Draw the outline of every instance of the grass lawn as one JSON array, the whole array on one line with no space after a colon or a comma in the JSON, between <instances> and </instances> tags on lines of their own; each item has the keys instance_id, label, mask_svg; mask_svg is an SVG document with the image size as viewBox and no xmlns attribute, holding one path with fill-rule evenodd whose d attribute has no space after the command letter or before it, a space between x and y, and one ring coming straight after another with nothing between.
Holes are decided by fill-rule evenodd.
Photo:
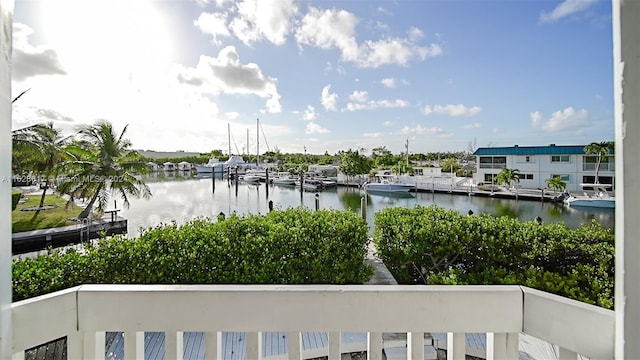
<instances>
[{"instance_id":1,"label":"grass lawn","mask_svg":"<svg viewBox=\"0 0 640 360\"><path fill-rule=\"evenodd\" d=\"M46 195L44 206L50 205L56 207L51 209L41 210L38 215L34 219L35 211L22 211L22 209L32 207L38 207L41 195L26 195L27 201L22 204L18 204L15 210L12 211L12 232L18 232L49 228L77 224L67 219L79 215L82 209L74 204L68 211L65 207L67 200L57 195Z\"/></svg>"}]
</instances>

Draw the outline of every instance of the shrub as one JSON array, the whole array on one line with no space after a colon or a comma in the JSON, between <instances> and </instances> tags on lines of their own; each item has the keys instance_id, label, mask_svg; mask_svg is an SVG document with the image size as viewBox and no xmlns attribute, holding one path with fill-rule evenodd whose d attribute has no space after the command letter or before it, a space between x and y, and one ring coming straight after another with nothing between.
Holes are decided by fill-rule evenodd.
<instances>
[{"instance_id":1,"label":"shrub","mask_svg":"<svg viewBox=\"0 0 640 360\"><path fill-rule=\"evenodd\" d=\"M534 222L523 222L507 217L494 217L489 215L471 216L462 215L453 210L445 210L436 206L426 207L418 206L412 209L402 208L388 208L376 213L374 239L379 256L400 283L453 284L520 284L609 308L613 308L614 254L614 235L595 221L576 230L572 230L561 224L540 225Z\"/></svg>"},{"instance_id":2,"label":"shrub","mask_svg":"<svg viewBox=\"0 0 640 360\"><path fill-rule=\"evenodd\" d=\"M232 216L222 221L212 222L207 219L198 219L181 226L171 223L145 230L136 240L119 236L103 239L91 246L87 246L83 253L73 250L55 250L46 255L13 261L13 291L14 301L86 283L141 284L221 284L225 283L264 284L360 284L369 280L373 270L365 263L368 242L366 222L350 211L323 210L315 211L297 208L260 215Z\"/></svg>"}]
</instances>

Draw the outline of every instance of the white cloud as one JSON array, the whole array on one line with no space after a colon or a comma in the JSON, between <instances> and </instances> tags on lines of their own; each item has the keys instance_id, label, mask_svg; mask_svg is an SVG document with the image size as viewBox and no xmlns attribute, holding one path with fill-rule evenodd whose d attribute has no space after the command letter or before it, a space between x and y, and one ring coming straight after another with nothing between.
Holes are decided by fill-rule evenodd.
<instances>
[{"instance_id":1,"label":"white cloud","mask_svg":"<svg viewBox=\"0 0 640 360\"><path fill-rule=\"evenodd\" d=\"M544 12L540 15L540 20L543 22L554 22L571 15L580 12L584 11L588 9L592 6L597 3L597 0L566 0L555 7L550 13Z\"/></svg>"},{"instance_id":2,"label":"white cloud","mask_svg":"<svg viewBox=\"0 0 640 360\"><path fill-rule=\"evenodd\" d=\"M348 11L335 9L323 10L311 7L308 13L302 18L300 26L297 30L295 36L299 46L308 45L327 49L336 48L340 50L342 61L355 63L358 67L369 68L375 68L388 64L406 65L410 61L416 58L423 60L428 57L438 56L442 54L442 48L435 43L425 47L415 43L416 39L420 37L419 29L415 28L409 29L409 38L390 38L378 40L366 40L359 45L355 37L355 27L358 22L357 17Z\"/></svg>"},{"instance_id":3,"label":"white cloud","mask_svg":"<svg viewBox=\"0 0 640 360\"><path fill-rule=\"evenodd\" d=\"M383 124L383 126L389 127L394 125L394 123L390 121L385 121Z\"/></svg>"},{"instance_id":4,"label":"white cloud","mask_svg":"<svg viewBox=\"0 0 640 360\"><path fill-rule=\"evenodd\" d=\"M13 23L13 35L12 76L14 80L21 81L33 76L42 75L54 75L56 74L63 75L67 73L61 64L57 53L53 48L49 48L45 46L34 46L29 43L29 36L35 32L28 26L20 23Z\"/></svg>"},{"instance_id":5,"label":"white cloud","mask_svg":"<svg viewBox=\"0 0 640 360\"><path fill-rule=\"evenodd\" d=\"M411 60L416 57L423 61L427 57L434 57L442 54L442 50L438 44L432 44L428 47L419 46L406 39L385 39L374 41L366 41L358 47L358 57L356 64L365 68L377 68L382 65L393 64L405 65Z\"/></svg>"},{"instance_id":6,"label":"white cloud","mask_svg":"<svg viewBox=\"0 0 640 360\"><path fill-rule=\"evenodd\" d=\"M580 130L589 125L588 114L587 110L584 109L578 110L573 109L573 107L569 107L552 113L551 117L544 122L540 122L541 116L539 113L532 113L538 115L532 115L532 121L537 117L538 123L543 131L551 132L562 131Z\"/></svg>"},{"instance_id":7,"label":"white cloud","mask_svg":"<svg viewBox=\"0 0 640 360\"><path fill-rule=\"evenodd\" d=\"M447 105L434 105L433 107L429 105L423 107L421 111L424 115L428 115L434 112L451 116L472 116L476 115L482 111L482 108L477 106L468 107L462 104L449 104Z\"/></svg>"},{"instance_id":8,"label":"white cloud","mask_svg":"<svg viewBox=\"0 0 640 360\"><path fill-rule=\"evenodd\" d=\"M540 125L542 118L541 112L537 111L535 112L530 113L531 125L534 128L538 128Z\"/></svg>"},{"instance_id":9,"label":"white cloud","mask_svg":"<svg viewBox=\"0 0 640 360\"><path fill-rule=\"evenodd\" d=\"M227 27L227 13L205 13L201 13L197 20L194 21L194 25L198 28L204 33L212 36L212 43L216 45L220 45L221 41L218 37L228 37L231 35Z\"/></svg>"},{"instance_id":10,"label":"white cloud","mask_svg":"<svg viewBox=\"0 0 640 360\"><path fill-rule=\"evenodd\" d=\"M355 37L355 26L358 21L355 15L347 11L334 9L323 11L312 6L303 18L300 25L295 34L296 39L299 45L311 45L324 49L337 48L341 50L341 56L344 61L356 61L358 57L358 46Z\"/></svg>"},{"instance_id":11,"label":"white cloud","mask_svg":"<svg viewBox=\"0 0 640 360\"><path fill-rule=\"evenodd\" d=\"M395 88L396 86L396 82L397 82L395 78L385 78L381 80L381 83L386 87L391 88Z\"/></svg>"},{"instance_id":12,"label":"white cloud","mask_svg":"<svg viewBox=\"0 0 640 360\"><path fill-rule=\"evenodd\" d=\"M401 129L400 133L404 135L412 134L425 135L437 135L444 134L444 130L441 128L437 127L429 128L425 128L418 124L414 127L410 127L406 126Z\"/></svg>"},{"instance_id":13,"label":"white cloud","mask_svg":"<svg viewBox=\"0 0 640 360\"><path fill-rule=\"evenodd\" d=\"M293 0L243 0L236 5L238 14L230 23L230 27L234 34L246 45L250 45L255 42L265 39L276 45L281 45L286 42L286 38L291 29L292 20L298 10Z\"/></svg>"},{"instance_id":14,"label":"white cloud","mask_svg":"<svg viewBox=\"0 0 640 360\"><path fill-rule=\"evenodd\" d=\"M308 121L312 121L316 120L318 116L315 111L315 109L313 106L309 105L308 105L304 112L303 116L303 120Z\"/></svg>"},{"instance_id":15,"label":"white cloud","mask_svg":"<svg viewBox=\"0 0 640 360\"><path fill-rule=\"evenodd\" d=\"M231 94L243 94L254 95L267 99L266 104L267 110L272 113L277 113L281 111L280 96L277 89L277 80L264 75L258 65L254 63L242 64L234 46L227 46L219 52L218 56L214 58L202 55L195 68L177 66L177 72L176 76L179 82L186 84L200 87L203 91L216 95L220 93Z\"/></svg>"},{"instance_id":16,"label":"white cloud","mask_svg":"<svg viewBox=\"0 0 640 360\"><path fill-rule=\"evenodd\" d=\"M463 126L463 128L468 129L480 128L481 126L481 124L479 123L470 123L472 124L467 124Z\"/></svg>"},{"instance_id":17,"label":"white cloud","mask_svg":"<svg viewBox=\"0 0 640 360\"><path fill-rule=\"evenodd\" d=\"M225 115L229 120L233 120L239 117L240 114L237 112L229 112L225 113Z\"/></svg>"},{"instance_id":18,"label":"white cloud","mask_svg":"<svg viewBox=\"0 0 640 360\"><path fill-rule=\"evenodd\" d=\"M367 101L368 97L368 92L366 91L354 91L350 96L349 94L349 99L358 102L363 102Z\"/></svg>"},{"instance_id":19,"label":"white cloud","mask_svg":"<svg viewBox=\"0 0 640 360\"><path fill-rule=\"evenodd\" d=\"M350 102L347 103L346 110L351 111L363 110L367 110L379 108L401 108L409 106L409 102L404 100L398 99L392 101L384 99L382 100L368 100L368 91L355 91L349 95Z\"/></svg>"},{"instance_id":20,"label":"white cloud","mask_svg":"<svg viewBox=\"0 0 640 360\"><path fill-rule=\"evenodd\" d=\"M327 129L322 127L316 123L312 122L308 122L305 131L306 134L319 134L328 133L331 132Z\"/></svg>"},{"instance_id":21,"label":"white cloud","mask_svg":"<svg viewBox=\"0 0 640 360\"><path fill-rule=\"evenodd\" d=\"M363 137L375 138L379 138L385 135L385 133L381 132L376 132L374 133L365 133L364 132Z\"/></svg>"},{"instance_id":22,"label":"white cloud","mask_svg":"<svg viewBox=\"0 0 640 360\"><path fill-rule=\"evenodd\" d=\"M416 27L413 27L408 30L409 39L414 42L417 41L418 41L424 37L424 34L422 30Z\"/></svg>"},{"instance_id":23,"label":"white cloud","mask_svg":"<svg viewBox=\"0 0 640 360\"><path fill-rule=\"evenodd\" d=\"M321 93L321 102L326 111L327 110L336 111L337 107L338 94L334 93L330 93L331 85L331 84L324 86Z\"/></svg>"}]
</instances>

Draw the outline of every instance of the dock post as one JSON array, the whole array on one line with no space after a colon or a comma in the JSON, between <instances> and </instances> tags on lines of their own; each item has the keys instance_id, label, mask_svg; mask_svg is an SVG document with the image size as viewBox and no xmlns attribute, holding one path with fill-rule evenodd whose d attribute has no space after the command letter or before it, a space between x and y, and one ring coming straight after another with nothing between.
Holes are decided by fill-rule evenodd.
<instances>
[{"instance_id":1,"label":"dock post","mask_svg":"<svg viewBox=\"0 0 640 360\"><path fill-rule=\"evenodd\" d=\"M319 209L319 195L317 192L315 195L315 210L318 211Z\"/></svg>"},{"instance_id":2,"label":"dock post","mask_svg":"<svg viewBox=\"0 0 640 360\"><path fill-rule=\"evenodd\" d=\"M301 197L303 192L304 178L304 172L301 171L300 174L300 189Z\"/></svg>"},{"instance_id":3,"label":"dock post","mask_svg":"<svg viewBox=\"0 0 640 360\"><path fill-rule=\"evenodd\" d=\"M266 190L266 194L267 200L269 197L269 180L268 169L265 169L265 180Z\"/></svg>"},{"instance_id":4,"label":"dock post","mask_svg":"<svg viewBox=\"0 0 640 360\"><path fill-rule=\"evenodd\" d=\"M366 194L362 197L361 198L361 217L366 220Z\"/></svg>"},{"instance_id":5,"label":"dock post","mask_svg":"<svg viewBox=\"0 0 640 360\"><path fill-rule=\"evenodd\" d=\"M235 167L234 184L235 182L235 192L236 198L238 195L238 167Z\"/></svg>"},{"instance_id":6,"label":"dock post","mask_svg":"<svg viewBox=\"0 0 640 360\"><path fill-rule=\"evenodd\" d=\"M216 168L212 167L212 191L214 194L215 190L215 169ZM224 170L223 171L224 173Z\"/></svg>"}]
</instances>

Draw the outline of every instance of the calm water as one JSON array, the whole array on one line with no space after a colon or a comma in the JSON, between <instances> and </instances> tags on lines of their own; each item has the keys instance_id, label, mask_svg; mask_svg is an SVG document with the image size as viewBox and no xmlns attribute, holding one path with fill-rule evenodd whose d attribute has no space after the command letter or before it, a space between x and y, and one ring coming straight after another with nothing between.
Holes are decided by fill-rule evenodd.
<instances>
[{"instance_id":1,"label":"calm water","mask_svg":"<svg viewBox=\"0 0 640 360\"><path fill-rule=\"evenodd\" d=\"M268 212L268 202L273 200L274 208L282 209L300 206L315 210L316 194L311 192L301 193L297 188L261 184L253 185L240 183L237 187L223 179L215 179L215 187L211 178L176 178L145 179L153 194L152 199L130 199L131 205L129 209L123 209L120 214L129 220L129 237L136 237L140 229L174 221L181 224L193 219L205 217L214 218L221 212L228 214L234 212L240 214ZM373 229L374 213L380 209L396 206L407 207L437 205L447 209L454 209L465 215L471 209L475 214L487 213L497 216L509 216L528 221L540 216L545 223L564 222L569 228L576 228L595 219L605 227L614 228L614 210L608 209L569 208L554 204L534 201L510 200L471 196L427 193L410 193L403 197L369 194L367 198L367 221ZM350 209L360 214L362 192L354 188L338 187L318 193L319 207L325 209ZM122 201L118 199L119 208Z\"/></svg>"}]
</instances>

